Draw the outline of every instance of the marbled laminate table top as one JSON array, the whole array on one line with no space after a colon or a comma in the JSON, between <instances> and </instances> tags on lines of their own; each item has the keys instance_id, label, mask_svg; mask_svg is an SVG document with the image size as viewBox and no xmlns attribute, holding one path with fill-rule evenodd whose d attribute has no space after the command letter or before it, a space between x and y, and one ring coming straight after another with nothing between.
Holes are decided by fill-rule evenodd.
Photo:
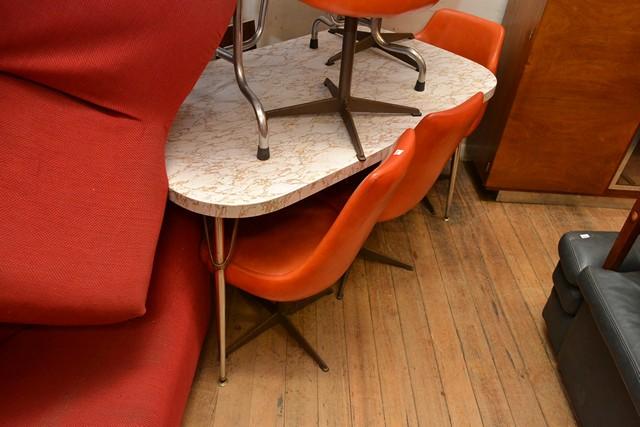
<instances>
[{"instance_id":1,"label":"marbled laminate table top","mask_svg":"<svg viewBox=\"0 0 640 427\"><path fill-rule=\"evenodd\" d=\"M256 159L258 132L253 111L236 84L232 65L224 60L211 61L182 106L171 130L166 148L166 164L171 200L188 210L215 217L249 217L276 211L327 187L383 159L404 129L417 126L422 117L397 115L353 114L367 160L362 163L357 160L345 127L339 114L275 118L268 120L271 158L265 162ZM477 92L483 92L487 101L493 94L497 81L490 71L471 61L419 41L411 40L402 42L412 46L422 54L427 65L426 91L414 92L417 72L405 64L376 49L369 49L356 55L353 74L352 95L416 107L426 114L451 108L461 103ZM337 85L340 62L330 67L324 64L327 58L341 48L341 38L322 31L319 35L319 49L313 50L308 47L309 35L244 53L244 63L248 82L267 110L328 97L329 93L322 83L329 76Z\"/></svg>"}]
</instances>

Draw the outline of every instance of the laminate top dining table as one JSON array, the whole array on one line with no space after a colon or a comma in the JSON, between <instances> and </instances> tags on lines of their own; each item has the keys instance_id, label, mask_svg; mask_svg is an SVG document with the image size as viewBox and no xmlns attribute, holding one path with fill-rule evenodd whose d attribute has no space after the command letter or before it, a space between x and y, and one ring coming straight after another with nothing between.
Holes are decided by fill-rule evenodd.
<instances>
[{"instance_id":1,"label":"laminate top dining table","mask_svg":"<svg viewBox=\"0 0 640 427\"><path fill-rule=\"evenodd\" d=\"M271 158L265 161L256 159L255 152L258 135L253 111L236 84L232 65L222 60L211 61L180 109L169 135L165 152L170 200L186 209L215 219L216 249L223 253L223 218L239 218L263 215L281 209L334 184L384 159L403 130L416 126L425 115L455 107L480 91L486 101L492 97L497 83L494 75L486 68L462 57L417 40L406 40L398 43L415 48L423 57L427 65L426 89L422 92L415 91L416 70L378 49L369 49L357 54L354 63L352 93L356 96L415 107L421 110L423 116L374 114L353 114L366 158L365 162L357 159L348 134L339 115L316 115L273 118L268 121ZM326 77L338 81L339 65L325 66L326 59L341 48L341 37L325 32L319 33L319 49L309 49L309 35L246 52L244 58L247 81L267 110L328 97L329 93L323 83ZM222 268L216 274L218 293L218 314L220 333L220 380L225 381L224 297L224 272Z\"/></svg>"}]
</instances>

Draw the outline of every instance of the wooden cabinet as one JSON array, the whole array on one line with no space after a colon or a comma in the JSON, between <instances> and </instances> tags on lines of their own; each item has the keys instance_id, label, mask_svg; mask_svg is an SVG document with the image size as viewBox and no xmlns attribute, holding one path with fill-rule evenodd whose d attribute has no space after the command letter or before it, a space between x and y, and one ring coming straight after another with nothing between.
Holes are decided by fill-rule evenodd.
<instances>
[{"instance_id":1,"label":"wooden cabinet","mask_svg":"<svg viewBox=\"0 0 640 427\"><path fill-rule=\"evenodd\" d=\"M504 21L506 36L504 49L498 73L498 88L481 125L467 143L469 156L474 160L486 187L493 190L506 190L595 195L622 195L625 191L609 189L640 125L640 0L511 0L506 9ZM637 197L637 192L626 192L626 196Z\"/></svg>"}]
</instances>

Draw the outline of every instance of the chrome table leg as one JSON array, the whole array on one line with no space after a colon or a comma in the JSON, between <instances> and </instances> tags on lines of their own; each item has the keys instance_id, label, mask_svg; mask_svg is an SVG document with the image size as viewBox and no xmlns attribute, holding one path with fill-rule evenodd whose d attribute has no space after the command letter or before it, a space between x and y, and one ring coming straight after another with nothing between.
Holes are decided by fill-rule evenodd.
<instances>
[{"instance_id":1,"label":"chrome table leg","mask_svg":"<svg viewBox=\"0 0 640 427\"><path fill-rule=\"evenodd\" d=\"M224 268L220 268L215 271L217 301L218 327L219 365L219 385L223 386L227 383L226 368L226 286L225 281ZM214 220L215 240L215 257L217 265L223 265L225 260L224 251L224 219L217 216Z\"/></svg>"},{"instance_id":2,"label":"chrome table leg","mask_svg":"<svg viewBox=\"0 0 640 427\"><path fill-rule=\"evenodd\" d=\"M220 386L224 386L227 382L226 369L226 299L225 270L226 262L224 254L224 219L219 217L214 217L214 233L215 243L212 244L207 216L203 216L204 232L210 262L213 269L214 282L216 293L216 299L218 334L219 364L219 377L218 382Z\"/></svg>"}]
</instances>

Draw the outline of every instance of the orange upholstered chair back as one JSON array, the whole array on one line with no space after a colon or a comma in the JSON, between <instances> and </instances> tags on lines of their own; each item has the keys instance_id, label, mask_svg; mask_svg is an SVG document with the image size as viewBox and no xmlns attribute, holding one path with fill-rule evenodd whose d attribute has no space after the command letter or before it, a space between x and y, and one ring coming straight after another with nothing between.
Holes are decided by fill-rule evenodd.
<instances>
[{"instance_id":1,"label":"orange upholstered chair back","mask_svg":"<svg viewBox=\"0 0 640 427\"><path fill-rule=\"evenodd\" d=\"M415 150L415 131L410 129L402 134L396 146L386 160L363 180L351 196L335 221L310 258L300 268L288 275L281 291L287 293L287 287L305 287L305 295L315 295L337 281L340 276L347 270L356 257L375 225L380 214L391 198L408 169Z\"/></svg>"},{"instance_id":2,"label":"orange upholstered chair back","mask_svg":"<svg viewBox=\"0 0 640 427\"><path fill-rule=\"evenodd\" d=\"M436 11L427 24L415 37L420 40L461 56L479 64L496 74L498 64L502 49L504 38L504 29L502 25L482 18L452 9L441 9ZM472 133L478 126L486 109L486 103L478 117L470 128L466 136Z\"/></svg>"},{"instance_id":3,"label":"orange upholstered chair back","mask_svg":"<svg viewBox=\"0 0 640 427\"><path fill-rule=\"evenodd\" d=\"M414 156L407 172L390 201L380 216L379 221L391 220L405 213L418 204L431 188L447 162L481 110L483 105L483 93L478 93L460 105L449 110L431 114L423 118L416 128L416 147Z\"/></svg>"},{"instance_id":4,"label":"orange upholstered chair back","mask_svg":"<svg viewBox=\"0 0 640 427\"><path fill-rule=\"evenodd\" d=\"M487 68L495 74L502 48L504 37L504 28L500 24L472 15L452 9L441 9L436 11L424 28L414 36L418 39L471 60Z\"/></svg>"}]
</instances>

